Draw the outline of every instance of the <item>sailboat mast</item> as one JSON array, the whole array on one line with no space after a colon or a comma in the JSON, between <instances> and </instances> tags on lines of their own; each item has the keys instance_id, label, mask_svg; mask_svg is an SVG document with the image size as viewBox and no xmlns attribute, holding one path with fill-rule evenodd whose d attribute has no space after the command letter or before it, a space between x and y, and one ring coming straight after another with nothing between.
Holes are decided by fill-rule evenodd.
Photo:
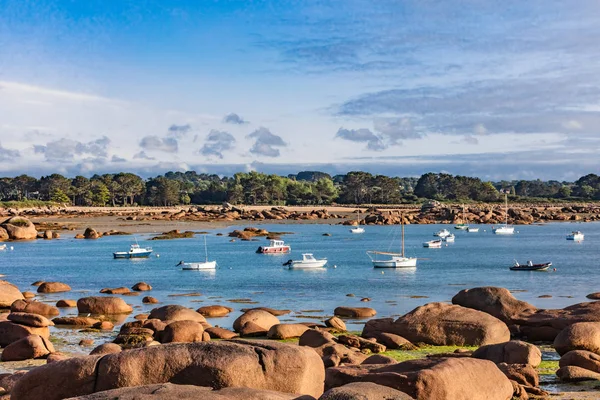
<instances>
[{"instance_id":1,"label":"sailboat mast","mask_svg":"<svg viewBox=\"0 0 600 400\"><path fill-rule=\"evenodd\" d=\"M505 225L508 226L508 216L507 199L507 195L505 192Z\"/></svg>"},{"instance_id":2,"label":"sailboat mast","mask_svg":"<svg viewBox=\"0 0 600 400\"><path fill-rule=\"evenodd\" d=\"M401 232L401 256L404 257L404 221L403 217L400 218L402 218L401 223L402 227Z\"/></svg>"},{"instance_id":3,"label":"sailboat mast","mask_svg":"<svg viewBox=\"0 0 600 400\"><path fill-rule=\"evenodd\" d=\"M205 261L208 262L207 247L206 239L206 235L204 235L205 252Z\"/></svg>"}]
</instances>

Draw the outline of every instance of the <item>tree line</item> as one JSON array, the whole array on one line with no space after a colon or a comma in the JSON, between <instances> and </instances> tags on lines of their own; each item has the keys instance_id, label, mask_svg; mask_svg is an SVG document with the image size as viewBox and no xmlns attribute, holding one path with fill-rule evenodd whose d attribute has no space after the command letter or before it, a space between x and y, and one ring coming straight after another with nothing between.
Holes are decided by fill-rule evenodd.
<instances>
[{"instance_id":1,"label":"tree line","mask_svg":"<svg viewBox=\"0 0 600 400\"><path fill-rule=\"evenodd\" d=\"M283 205L374 204L418 203L426 199L442 201L474 201L493 202L502 200L505 192L514 201L529 201L533 199L600 200L600 177L592 173L573 182L526 180L491 182L474 177L458 176L441 173L427 173L419 177L391 177L356 171L334 176L319 171L306 171L285 176L255 172L237 173L230 177L188 171L184 172L168 172L163 175L146 179L132 173L124 173L95 175L90 178L79 176L68 178L59 174L52 174L38 179L27 175L0 178L0 201L39 201L80 206L139 205L167 206L185 204L217 204L225 202L252 205L262 204Z\"/></svg>"}]
</instances>

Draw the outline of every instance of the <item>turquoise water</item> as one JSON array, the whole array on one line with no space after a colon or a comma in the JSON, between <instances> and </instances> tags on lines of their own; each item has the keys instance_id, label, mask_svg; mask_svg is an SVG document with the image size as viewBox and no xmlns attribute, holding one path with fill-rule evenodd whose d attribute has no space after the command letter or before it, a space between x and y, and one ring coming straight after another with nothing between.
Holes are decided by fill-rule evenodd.
<instances>
[{"instance_id":1,"label":"turquoise water","mask_svg":"<svg viewBox=\"0 0 600 400\"><path fill-rule=\"evenodd\" d=\"M70 284L74 292L39 296L40 300L52 303L61 298L73 298L94 295L103 287L131 286L138 281L149 282L155 289L138 297L122 297L136 308L134 313L147 312L154 306L142 305L141 298L146 294L156 297L164 304L181 304L196 308L203 305L224 304L237 310L230 317L211 320L212 324L229 327L241 308L260 306L291 309L294 313L280 319L288 321L316 321L309 316L331 315L335 307L343 305L374 307L380 317L401 315L422 304L433 301L449 301L460 289L486 285L499 286L514 290L517 298L528 301L539 307L562 307L585 300L585 294L600 291L600 223L578 224L565 223L516 227L518 232L513 236L499 236L491 234L491 226L482 226L479 234L456 231L447 225L406 225L406 254L420 258L417 270L374 270L365 252L369 250L398 251L400 227L366 226L366 233L358 235L349 234L348 227L337 225L260 225L267 230L295 232L283 237L292 247L292 253L285 255L263 255L255 253L255 248L267 242L261 237L257 242L231 241L227 235L233 228L210 231L207 237L209 258L217 260L219 267L215 272L199 271L183 271L175 266L179 261L202 261L204 257L203 235L190 239L147 241L149 236L137 235L141 245L151 245L159 256L141 260L113 260L112 251L128 250L132 236L107 237L96 240L78 240L67 238L72 233L65 233L60 240L11 243L15 250L0 253L0 274L23 290L35 290L29 285L36 280L57 280ZM328 257L330 267L317 271L287 270L281 264L291 258L300 259L303 252L312 252L317 258ZM457 235L456 242L440 249L425 249L421 242L433 239L433 232L445 227ZM520 263L552 261L557 270L548 272L514 272L507 270L516 258ZM564 239L571 230L583 230L586 240L578 244ZM241 298L250 299L257 304L241 304L227 301ZM200 292L203 296L189 297L168 297L192 292ZM361 297L371 297L371 302L360 302ZM545 294L553 295L550 299L537 298ZM68 309L63 314L73 314L76 310Z\"/></svg>"}]
</instances>

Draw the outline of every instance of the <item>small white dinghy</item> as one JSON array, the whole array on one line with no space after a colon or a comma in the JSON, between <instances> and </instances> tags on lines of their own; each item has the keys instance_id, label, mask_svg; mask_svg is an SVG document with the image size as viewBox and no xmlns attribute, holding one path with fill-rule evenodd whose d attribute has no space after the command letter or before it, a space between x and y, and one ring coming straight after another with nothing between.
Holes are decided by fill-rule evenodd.
<instances>
[{"instance_id":1,"label":"small white dinghy","mask_svg":"<svg viewBox=\"0 0 600 400\"><path fill-rule=\"evenodd\" d=\"M423 243L423 247L430 248L441 248L442 246L442 240L441 240L437 239L439 240L434 240L425 242Z\"/></svg>"},{"instance_id":2,"label":"small white dinghy","mask_svg":"<svg viewBox=\"0 0 600 400\"><path fill-rule=\"evenodd\" d=\"M290 269L310 269L323 268L327 263L327 259L316 259L312 253L306 253L302 255L302 260L288 260L286 263L282 264Z\"/></svg>"},{"instance_id":3,"label":"small white dinghy","mask_svg":"<svg viewBox=\"0 0 600 400\"><path fill-rule=\"evenodd\" d=\"M7 250L7 246L6 244L2 244L1 246L0 244L0 251L3 251Z\"/></svg>"},{"instance_id":4,"label":"small white dinghy","mask_svg":"<svg viewBox=\"0 0 600 400\"><path fill-rule=\"evenodd\" d=\"M434 233L434 236L442 238L444 238L450 235L451 235L449 231L447 229L443 229L439 231Z\"/></svg>"},{"instance_id":5,"label":"small white dinghy","mask_svg":"<svg viewBox=\"0 0 600 400\"><path fill-rule=\"evenodd\" d=\"M215 270L217 266L216 261L208 261L207 247L206 240L206 236L204 236L205 254L205 262L187 262L181 261L176 265L182 267L182 270Z\"/></svg>"},{"instance_id":6,"label":"small white dinghy","mask_svg":"<svg viewBox=\"0 0 600 400\"><path fill-rule=\"evenodd\" d=\"M453 234L451 234L441 239L446 242L451 243L455 242L455 235Z\"/></svg>"},{"instance_id":7,"label":"small white dinghy","mask_svg":"<svg viewBox=\"0 0 600 400\"><path fill-rule=\"evenodd\" d=\"M477 227L470 226L467 228L467 232L471 233L475 233L479 232L479 228Z\"/></svg>"}]
</instances>

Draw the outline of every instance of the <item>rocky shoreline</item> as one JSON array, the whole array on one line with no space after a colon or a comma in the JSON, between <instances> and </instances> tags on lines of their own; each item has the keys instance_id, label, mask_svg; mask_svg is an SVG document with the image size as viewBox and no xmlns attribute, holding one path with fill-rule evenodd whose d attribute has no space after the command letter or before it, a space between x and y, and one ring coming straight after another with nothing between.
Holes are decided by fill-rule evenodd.
<instances>
[{"instance_id":1,"label":"rocky shoreline","mask_svg":"<svg viewBox=\"0 0 600 400\"><path fill-rule=\"evenodd\" d=\"M0 215L7 218L0 226L0 241L14 240L51 239L60 237L62 231L74 231L81 238L89 236L83 231L100 223L106 230L96 232L97 237L130 233L114 227L126 229L134 228L138 231L161 232L177 231L183 224L188 232L194 227L207 228L222 227L250 222L255 223L319 223L353 225L384 225L413 224L496 224L505 222L505 212L501 206L486 204L463 207L459 205L449 205L427 204L419 207L411 205L362 208L344 207L328 207L317 209L302 207L237 207L227 204L223 206L199 206L168 208L137 207L121 208L82 208L74 207L62 208L0 209ZM518 225L552 222L589 222L600 221L600 206L595 204L574 204L558 205L549 204L545 205L512 205L508 210L508 223Z\"/></svg>"},{"instance_id":2,"label":"rocky shoreline","mask_svg":"<svg viewBox=\"0 0 600 400\"><path fill-rule=\"evenodd\" d=\"M115 288L101 288L97 295L68 299L73 293L67 282L33 282L34 292L26 292L6 281L0 281L0 323L1 369L14 371L0 375L0 399L133 399L142 394L152 399L191 398L216 399L323 399L504 399L550 398L544 387L550 381L555 386L600 380L600 302L579 303L560 309L540 309L517 299L506 288L482 287L461 290L447 303L427 303L398 318L376 318L377 311L368 307L336 307L331 317L307 323L285 323L280 319L292 311L261 307L236 309L219 304L205 305L195 309L173 304L160 304L151 294L154 288L146 282ZM212 325L227 315L238 315L231 326ZM157 304L147 313L132 316L139 304ZM364 321L362 332L348 331L346 322ZM581 386L577 390L585 390L581 398L600 395L595 387ZM79 346L79 355L61 351L69 346ZM56 341L57 330L75 332ZM53 305L47 303L57 296L62 297ZM60 317L59 309L71 311ZM597 292L587 298L600 298Z\"/></svg>"}]
</instances>

